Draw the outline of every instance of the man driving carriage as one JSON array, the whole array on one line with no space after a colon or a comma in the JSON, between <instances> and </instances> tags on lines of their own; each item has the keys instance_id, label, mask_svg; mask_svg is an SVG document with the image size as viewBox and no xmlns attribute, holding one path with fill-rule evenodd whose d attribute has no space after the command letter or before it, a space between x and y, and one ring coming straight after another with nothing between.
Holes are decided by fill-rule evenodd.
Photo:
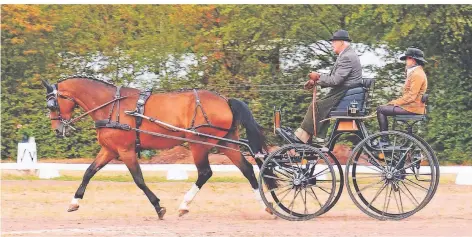
<instances>
[{"instance_id":1,"label":"man driving carriage","mask_svg":"<svg viewBox=\"0 0 472 237\"><path fill-rule=\"evenodd\" d=\"M331 109L337 105L348 89L352 88L362 82L362 69L359 58L355 51L350 45L351 39L347 31L343 30L337 30L330 39L333 51L339 56L329 74L321 74L317 72L313 72L309 73L309 79L305 84L305 89L312 89L317 84L323 88L328 87L332 88L325 97L317 100L315 104L316 124L316 134L319 139L325 138L329 127L329 121L319 122L327 117ZM295 131L295 135L302 143L307 143L314 134L313 107L311 103L300 127Z\"/></svg>"}]
</instances>

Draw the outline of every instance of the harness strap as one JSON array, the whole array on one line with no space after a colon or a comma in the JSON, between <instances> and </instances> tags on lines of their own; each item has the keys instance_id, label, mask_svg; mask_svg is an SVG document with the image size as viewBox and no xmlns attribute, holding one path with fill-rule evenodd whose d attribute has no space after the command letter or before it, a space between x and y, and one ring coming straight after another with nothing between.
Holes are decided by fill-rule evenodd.
<instances>
[{"instance_id":1,"label":"harness strap","mask_svg":"<svg viewBox=\"0 0 472 237\"><path fill-rule=\"evenodd\" d=\"M116 121L119 122L120 110L120 100L117 100L117 108ZM115 94L115 99L117 99L121 97L120 94L121 86L118 86Z\"/></svg>"},{"instance_id":2,"label":"harness strap","mask_svg":"<svg viewBox=\"0 0 472 237\"><path fill-rule=\"evenodd\" d=\"M196 89L193 89L194 95L195 93L196 101L196 105L193 118L192 119L191 125L191 129L195 129L194 125L195 123L197 113L198 109L199 107L204 117L207 124L208 125L211 127L213 127L213 126L209 120L209 119L205 111L204 110L199 97L198 93Z\"/></svg>"},{"instance_id":3,"label":"harness strap","mask_svg":"<svg viewBox=\"0 0 472 237\"><path fill-rule=\"evenodd\" d=\"M108 105L117 101L117 100L121 100L129 97L127 96L123 96L125 97L120 97L116 99L114 99L103 104L93 109L86 112L75 118L70 121L70 123L73 123L84 117L89 114L102 108Z\"/></svg>"},{"instance_id":4,"label":"harness strap","mask_svg":"<svg viewBox=\"0 0 472 237\"><path fill-rule=\"evenodd\" d=\"M119 122L115 121L111 121L107 119L103 120L99 120L95 121L95 127L98 128L114 128L123 130L127 131L131 130L131 127L127 124L120 124Z\"/></svg>"},{"instance_id":5,"label":"harness strap","mask_svg":"<svg viewBox=\"0 0 472 237\"><path fill-rule=\"evenodd\" d=\"M140 114L144 114L145 110L144 106L148 99L151 95L152 93L152 89L148 89L140 92L139 98L137 101L136 109L135 111ZM142 123L142 118L140 117L135 117L136 121L136 130L135 151L137 152L139 160L141 157L140 153L141 149L140 137L139 128Z\"/></svg>"}]
</instances>

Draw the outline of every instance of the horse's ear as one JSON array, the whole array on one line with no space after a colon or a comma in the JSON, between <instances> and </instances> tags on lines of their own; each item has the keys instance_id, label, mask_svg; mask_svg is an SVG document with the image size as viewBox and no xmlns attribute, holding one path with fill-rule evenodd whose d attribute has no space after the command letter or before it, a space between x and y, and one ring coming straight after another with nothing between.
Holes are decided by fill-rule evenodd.
<instances>
[{"instance_id":1,"label":"horse's ear","mask_svg":"<svg viewBox=\"0 0 472 237\"><path fill-rule=\"evenodd\" d=\"M48 93L53 91L54 90L50 84L46 81L42 79L41 80L43 85L47 90Z\"/></svg>"}]
</instances>

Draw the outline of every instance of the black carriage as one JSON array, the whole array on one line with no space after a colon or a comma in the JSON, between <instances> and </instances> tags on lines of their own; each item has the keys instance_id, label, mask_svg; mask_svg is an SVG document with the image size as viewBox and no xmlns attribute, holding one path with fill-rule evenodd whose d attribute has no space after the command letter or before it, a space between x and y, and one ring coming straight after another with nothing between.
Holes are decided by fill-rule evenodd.
<instances>
[{"instance_id":1,"label":"black carriage","mask_svg":"<svg viewBox=\"0 0 472 237\"><path fill-rule=\"evenodd\" d=\"M289 220L307 220L326 213L338 202L345 183L349 194L356 206L369 216L382 220L392 219L397 220L409 217L423 208L434 197L439 181L439 163L432 148L420 137L413 133L413 127L417 122L426 120L426 115L393 116L394 122L391 131L381 132L370 135L363 121L369 118L368 97L373 83L373 79L364 79L362 84L347 91L344 97L330 113L329 119L335 121L326 147L316 144L305 145L300 143L290 128L281 126L281 110L274 111L274 132L285 140L287 144L267 156L260 170L259 182L261 195L265 203L277 216ZM332 152L339 137L347 133L353 134L361 140L354 148L344 168ZM395 131L395 124L401 122L407 125L406 131ZM423 102L427 103L428 95L423 95ZM380 143L380 139L388 141L386 144ZM270 181L277 181L277 186Z\"/></svg>"}]
</instances>

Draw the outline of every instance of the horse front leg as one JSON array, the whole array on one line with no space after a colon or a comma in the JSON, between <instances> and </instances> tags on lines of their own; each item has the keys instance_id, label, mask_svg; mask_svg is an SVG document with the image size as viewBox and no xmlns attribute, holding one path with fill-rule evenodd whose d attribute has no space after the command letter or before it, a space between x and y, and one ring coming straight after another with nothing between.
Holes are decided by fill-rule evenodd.
<instances>
[{"instance_id":1,"label":"horse front leg","mask_svg":"<svg viewBox=\"0 0 472 237\"><path fill-rule=\"evenodd\" d=\"M84 174L82 182L75 194L69 206L68 211L69 212L75 211L79 209L79 199L83 199L84 194L87 186L91 178L102 168L113 159L117 157L117 155L115 152L111 151L104 147L102 147L96 158L92 164L88 168Z\"/></svg>"},{"instance_id":2,"label":"horse front leg","mask_svg":"<svg viewBox=\"0 0 472 237\"><path fill-rule=\"evenodd\" d=\"M159 203L160 201L153 192L149 189L145 183L141 169L136 157L136 154L134 150L128 151L119 152L120 157L126 165L130 172L136 185L143 191L151 203L154 207L158 215L159 219L162 220L166 212L166 207L161 207Z\"/></svg>"},{"instance_id":3,"label":"horse front leg","mask_svg":"<svg viewBox=\"0 0 472 237\"><path fill-rule=\"evenodd\" d=\"M188 213L190 204L204 184L207 182L212 175L212 171L210 167L208 158L209 152L209 148L199 145L195 144L191 144L190 147L198 173L198 177L197 180L187 192L184 197L179 207L179 217L184 215Z\"/></svg>"}]
</instances>

